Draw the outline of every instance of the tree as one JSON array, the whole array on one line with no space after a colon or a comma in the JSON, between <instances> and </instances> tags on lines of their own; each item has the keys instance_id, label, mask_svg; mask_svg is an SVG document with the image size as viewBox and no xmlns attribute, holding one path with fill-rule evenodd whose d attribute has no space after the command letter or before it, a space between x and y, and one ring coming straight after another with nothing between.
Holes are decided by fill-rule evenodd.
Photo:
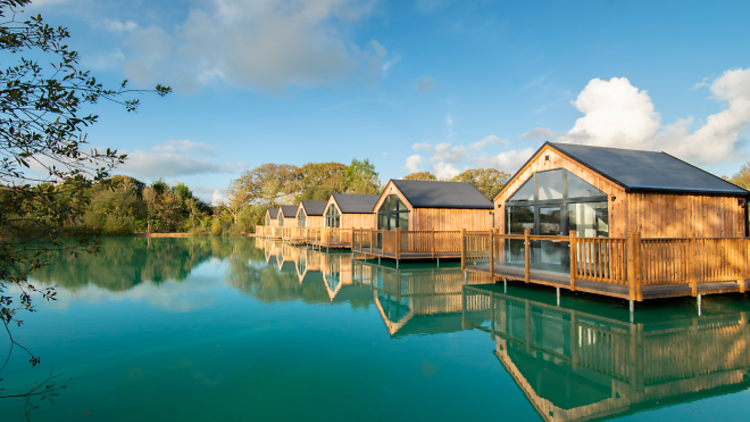
<instances>
[{"instance_id":1,"label":"tree","mask_svg":"<svg viewBox=\"0 0 750 422\"><path fill-rule=\"evenodd\" d=\"M416 172L408 175L404 177L404 180L411 180L432 181L437 181L437 177L433 174L430 172Z\"/></svg>"},{"instance_id":2,"label":"tree","mask_svg":"<svg viewBox=\"0 0 750 422\"><path fill-rule=\"evenodd\" d=\"M729 181L733 183L742 188L750 190L750 163L746 163L741 166L739 171L734 175L732 177Z\"/></svg>"},{"instance_id":3,"label":"tree","mask_svg":"<svg viewBox=\"0 0 750 422\"><path fill-rule=\"evenodd\" d=\"M374 165L370 163L368 159L361 161L353 159L345 174L345 180L348 193L365 194L376 194L380 191L378 179L378 174L375 170Z\"/></svg>"},{"instance_id":4,"label":"tree","mask_svg":"<svg viewBox=\"0 0 750 422\"><path fill-rule=\"evenodd\" d=\"M239 178L232 181L228 189L229 202L236 205L237 209L243 206L252 204L259 205L277 206L277 200L294 194L300 179L300 168L291 165L267 163L249 171L244 171Z\"/></svg>"},{"instance_id":5,"label":"tree","mask_svg":"<svg viewBox=\"0 0 750 422\"><path fill-rule=\"evenodd\" d=\"M300 176L299 185L296 190L300 192L299 200L327 200L332 193L344 192L346 189L346 182L345 178L348 167L343 164L335 162L327 162L325 163L309 163L300 168Z\"/></svg>"},{"instance_id":6,"label":"tree","mask_svg":"<svg viewBox=\"0 0 750 422\"><path fill-rule=\"evenodd\" d=\"M49 300L55 297L54 289L38 289L28 281L29 273L45 265L47 251L64 248L60 236L65 221L79 219L83 212L82 204L65 198L80 198L87 180L105 183L113 167L124 162L126 156L113 150L86 149L87 143L84 129L98 121L98 116L82 112L103 100L121 104L128 112L138 109L139 100L130 98L128 94L145 91L127 89L127 80L115 89L103 87L90 72L79 69L79 55L64 43L70 33L63 26L55 28L44 23L40 14L22 22L16 16L31 0L0 0L0 48L13 63L0 73L0 167L0 254L0 318L7 329L11 322L21 323L16 316L19 309L33 310L32 297L35 293ZM71 253L94 250L88 239L80 238L77 246L70 249ZM8 285L15 285L20 291L18 304L7 292ZM164 96L172 90L158 84L152 92ZM25 204L31 208L24 214L17 212ZM35 237L30 238L28 227L34 227ZM32 355L32 365L39 359ZM40 65L40 61L51 64L47 66Z\"/></svg>"},{"instance_id":7,"label":"tree","mask_svg":"<svg viewBox=\"0 0 750 422\"><path fill-rule=\"evenodd\" d=\"M486 196L491 199L496 194L497 194L512 176L509 174L490 167L486 169L480 168L475 169L469 169L450 180L457 182L467 182L471 183Z\"/></svg>"}]
</instances>

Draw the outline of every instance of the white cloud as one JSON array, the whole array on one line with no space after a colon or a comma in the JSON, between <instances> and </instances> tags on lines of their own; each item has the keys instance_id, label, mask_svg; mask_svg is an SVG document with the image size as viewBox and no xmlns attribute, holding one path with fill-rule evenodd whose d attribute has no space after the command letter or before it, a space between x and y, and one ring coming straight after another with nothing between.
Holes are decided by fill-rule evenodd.
<instances>
[{"instance_id":1,"label":"white cloud","mask_svg":"<svg viewBox=\"0 0 750 422\"><path fill-rule=\"evenodd\" d=\"M663 150L689 161L699 164L736 161L740 135L750 122L750 69L735 69L727 71L708 85L715 100L726 104L726 108L716 114L708 116L704 125L691 133L690 128L694 120L691 116L666 125L661 125L661 119L646 91L633 87L626 78L613 78L608 81L593 79L580 94L573 104L585 115L577 120L574 128L558 140L569 142L640 149Z\"/></svg>"},{"instance_id":2,"label":"white cloud","mask_svg":"<svg viewBox=\"0 0 750 422\"><path fill-rule=\"evenodd\" d=\"M207 157L215 155L215 149L209 145L188 141L169 141L153 147L149 150L121 151L129 156L124 164L116 170L135 177L150 180L162 178L218 173L233 173L245 167L246 163L239 162L227 163L218 163Z\"/></svg>"},{"instance_id":3,"label":"white cloud","mask_svg":"<svg viewBox=\"0 0 750 422\"><path fill-rule=\"evenodd\" d=\"M416 151L432 151L433 147L431 143L428 141L423 141L423 142L412 144L412 149Z\"/></svg>"},{"instance_id":4,"label":"white cloud","mask_svg":"<svg viewBox=\"0 0 750 422\"><path fill-rule=\"evenodd\" d=\"M558 135L557 133L549 129L541 127L537 127L519 136L518 139L523 140L537 140L542 139L547 140L552 139L557 137Z\"/></svg>"},{"instance_id":5,"label":"white cloud","mask_svg":"<svg viewBox=\"0 0 750 422\"><path fill-rule=\"evenodd\" d=\"M228 202L228 199L226 195L226 191L215 189L211 196L211 204L213 205L217 205L224 204Z\"/></svg>"},{"instance_id":6,"label":"white cloud","mask_svg":"<svg viewBox=\"0 0 750 422\"><path fill-rule=\"evenodd\" d=\"M91 59L84 59L83 65L92 70L106 70L120 67L125 59L124 53L118 48L114 48L113 50L98 55Z\"/></svg>"},{"instance_id":7,"label":"white cloud","mask_svg":"<svg viewBox=\"0 0 750 422\"><path fill-rule=\"evenodd\" d=\"M356 75L372 86L398 59L387 59L388 52L378 41L372 40L361 46L354 42L348 27L370 13L373 0L213 0L208 6L191 9L185 21L168 32L156 27L138 28L131 32L126 43L130 59L125 66L125 75L139 85L149 85L158 81L189 91L208 84L223 83L233 86L275 92L291 86L316 86L336 84L349 80ZM160 80L169 74L170 80Z\"/></svg>"},{"instance_id":8,"label":"white cloud","mask_svg":"<svg viewBox=\"0 0 750 422\"><path fill-rule=\"evenodd\" d=\"M531 157L535 150L532 148L528 148L521 150L514 150L508 151L492 156L486 155L473 157L471 161L480 167L493 168L510 173L514 173Z\"/></svg>"},{"instance_id":9,"label":"white cloud","mask_svg":"<svg viewBox=\"0 0 750 422\"><path fill-rule=\"evenodd\" d=\"M464 159L466 155L466 148L462 145L453 146L449 143L443 143L435 145L433 153L435 154L430 159L430 161L437 162L444 162L456 164Z\"/></svg>"},{"instance_id":10,"label":"white cloud","mask_svg":"<svg viewBox=\"0 0 750 422\"><path fill-rule=\"evenodd\" d=\"M111 32L116 32L120 33L129 32L138 29L139 25L131 20L123 22L117 19L112 20L108 19L104 19L102 23L103 27L107 30Z\"/></svg>"},{"instance_id":11,"label":"white cloud","mask_svg":"<svg viewBox=\"0 0 750 422\"><path fill-rule=\"evenodd\" d=\"M480 150L484 149L488 145L508 145L509 141L500 138L494 135L491 135L481 140L470 144L470 148L476 150Z\"/></svg>"},{"instance_id":12,"label":"white cloud","mask_svg":"<svg viewBox=\"0 0 750 422\"><path fill-rule=\"evenodd\" d=\"M459 170L449 163L440 162L432 166L432 171L435 176L439 179L450 179L460 174Z\"/></svg>"},{"instance_id":13,"label":"white cloud","mask_svg":"<svg viewBox=\"0 0 750 422\"><path fill-rule=\"evenodd\" d=\"M419 154L415 154L407 158L405 165L406 169L411 173L418 172L420 167L424 161L423 157Z\"/></svg>"}]
</instances>

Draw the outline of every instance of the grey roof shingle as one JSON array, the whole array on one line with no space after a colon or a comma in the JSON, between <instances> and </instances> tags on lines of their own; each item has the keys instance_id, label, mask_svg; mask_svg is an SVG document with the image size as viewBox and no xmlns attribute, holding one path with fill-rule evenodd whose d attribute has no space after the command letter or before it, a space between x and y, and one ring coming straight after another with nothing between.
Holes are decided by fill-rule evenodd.
<instances>
[{"instance_id":1,"label":"grey roof shingle","mask_svg":"<svg viewBox=\"0 0 750 422\"><path fill-rule=\"evenodd\" d=\"M578 145L561 143L548 143L552 148L556 149L594 171L631 191L653 191L683 193L715 194L738 196L749 196L750 192L701 169L663 152L632 150L615 148Z\"/></svg>"},{"instance_id":2,"label":"grey roof shingle","mask_svg":"<svg viewBox=\"0 0 750 422\"><path fill-rule=\"evenodd\" d=\"M307 216L323 216L323 213L327 204L327 201L301 200L301 206L304 207Z\"/></svg>"},{"instance_id":3,"label":"grey roof shingle","mask_svg":"<svg viewBox=\"0 0 750 422\"><path fill-rule=\"evenodd\" d=\"M351 194L334 193L333 196L340 209L343 214L368 214L374 212L374 208L381 195Z\"/></svg>"},{"instance_id":4,"label":"grey roof shingle","mask_svg":"<svg viewBox=\"0 0 750 422\"><path fill-rule=\"evenodd\" d=\"M391 180L414 208L447 208L480 209L493 209L493 203L473 185L467 182L449 182L429 181L407 180Z\"/></svg>"},{"instance_id":5,"label":"grey roof shingle","mask_svg":"<svg viewBox=\"0 0 750 422\"><path fill-rule=\"evenodd\" d=\"M283 205L280 207L285 218L295 218L297 213L298 207L299 206L289 206Z\"/></svg>"},{"instance_id":6,"label":"grey roof shingle","mask_svg":"<svg viewBox=\"0 0 750 422\"><path fill-rule=\"evenodd\" d=\"M279 210L279 208L269 208L268 211L271 219L277 219Z\"/></svg>"}]
</instances>

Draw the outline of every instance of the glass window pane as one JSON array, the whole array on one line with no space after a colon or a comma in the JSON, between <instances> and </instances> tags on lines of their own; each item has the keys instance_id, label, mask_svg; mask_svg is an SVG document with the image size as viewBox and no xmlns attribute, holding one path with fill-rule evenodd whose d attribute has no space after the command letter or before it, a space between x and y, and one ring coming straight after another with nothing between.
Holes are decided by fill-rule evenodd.
<instances>
[{"instance_id":1,"label":"glass window pane","mask_svg":"<svg viewBox=\"0 0 750 422\"><path fill-rule=\"evenodd\" d=\"M387 216L384 214L379 214L378 217L378 230L385 229L387 229Z\"/></svg>"},{"instance_id":2,"label":"glass window pane","mask_svg":"<svg viewBox=\"0 0 750 422\"><path fill-rule=\"evenodd\" d=\"M396 214L393 214L389 215L389 223L388 230L395 230L397 222L397 216Z\"/></svg>"},{"instance_id":3,"label":"glass window pane","mask_svg":"<svg viewBox=\"0 0 750 422\"><path fill-rule=\"evenodd\" d=\"M540 207L540 235L561 235L561 207Z\"/></svg>"},{"instance_id":4,"label":"glass window pane","mask_svg":"<svg viewBox=\"0 0 750 422\"><path fill-rule=\"evenodd\" d=\"M533 200L534 198L533 185L534 187L534 177L532 177L520 187L508 201L522 201Z\"/></svg>"},{"instance_id":5,"label":"glass window pane","mask_svg":"<svg viewBox=\"0 0 750 422\"><path fill-rule=\"evenodd\" d=\"M600 196L606 196L606 194L577 176L569 172L567 174L567 198L586 198Z\"/></svg>"},{"instance_id":6,"label":"glass window pane","mask_svg":"<svg viewBox=\"0 0 750 422\"><path fill-rule=\"evenodd\" d=\"M568 228L570 232L575 232L578 237L608 237L608 206L607 202L597 202L593 203L568 204Z\"/></svg>"},{"instance_id":7,"label":"glass window pane","mask_svg":"<svg viewBox=\"0 0 750 422\"><path fill-rule=\"evenodd\" d=\"M555 170L542 172L536 174L538 191L537 194L537 200L544 200L563 199L563 175L562 170Z\"/></svg>"},{"instance_id":8,"label":"glass window pane","mask_svg":"<svg viewBox=\"0 0 750 422\"><path fill-rule=\"evenodd\" d=\"M408 231L409 229L409 214L403 212L398 214L399 221L399 225L398 227L403 231Z\"/></svg>"},{"instance_id":9,"label":"glass window pane","mask_svg":"<svg viewBox=\"0 0 750 422\"><path fill-rule=\"evenodd\" d=\"M534 230L534 206L519 206L515 207L506 207L507 215L507 222L506 229L509 234L523 234L525 230Z\"/></svg>"}]
</instances>

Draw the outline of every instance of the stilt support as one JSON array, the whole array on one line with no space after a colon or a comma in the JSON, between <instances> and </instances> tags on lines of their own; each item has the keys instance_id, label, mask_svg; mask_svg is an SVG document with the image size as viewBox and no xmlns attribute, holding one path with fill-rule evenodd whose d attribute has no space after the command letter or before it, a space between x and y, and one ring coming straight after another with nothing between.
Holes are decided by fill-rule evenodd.
<instances>
[{"instance_id":1,"label":"stilt support","mask_svg":"<svg viewBox=\"0 0 750 422\"><path fill-rule=\"evenodd\" d=\"M697 295L698 314L700 316L702 316L702 295Z\"/></svg>"},{"instance_id":2,"label":"stilt support","mask_svg":"<svg viewBox=\"0 0 750 422\"><path fill-rule=\"evenodd\" d=\"M438 256L437 261L437 268L441 267L440 266L440 259Z\"/></svg>"},{"instance_id":3,"label":"stilt support","mask_svg":"<svg viewBox=\"0 0 750 422\"><path fill-rule=\"evenodd\" d=\"M559 308L560 304L560 289L561 288L557 287L556 288L557 305Z\"/></svg>"},{"instance_id":4,"label":"stilt support","mask_svg":"<svg viewBox=\"0 0 750 422\"><path fill-rule=\"evenodd\" d=\"M381 263L381 258L382 257L378 256L378 265L382 264Z\"/></svg>"},{"instance_id":5,"label":"stilt support","mask_svg":"<svg viewBox=\"0 0 750 422\"><path fill-rule=\"evenodd\" d=\"M398 270L399 266L399 261L397 258L396 263L396 267Z\"/></svg>"},{"instance_id":6,"label":"stilt support","mask_svg":"<svg viewBox=\"0 0 750 422\"><path fill-rule=\"evenodd\" d=\"M469 283L468 282L467 271L464 271L464 283L465 285Z\"/></svg>"},{"instance_id":7,"label":"stilt support","mask_svg":"<svg viewBox=\"0 0 750 422\"><path fill-rule=\"evenodd\" d=\"M630 322L633 323L634 321L634 300L629 300L629 306Z\"/></svg>"},{"instance_id":8,"label":"stilt support","mask_svg":"<svg viewBox=\"0 0 750 422\"><path fill-rule=\"evenodd\" d=\"M507 294L507 278L503 278L504 286L504 293Z\"/></svg>"}]
</instances>

